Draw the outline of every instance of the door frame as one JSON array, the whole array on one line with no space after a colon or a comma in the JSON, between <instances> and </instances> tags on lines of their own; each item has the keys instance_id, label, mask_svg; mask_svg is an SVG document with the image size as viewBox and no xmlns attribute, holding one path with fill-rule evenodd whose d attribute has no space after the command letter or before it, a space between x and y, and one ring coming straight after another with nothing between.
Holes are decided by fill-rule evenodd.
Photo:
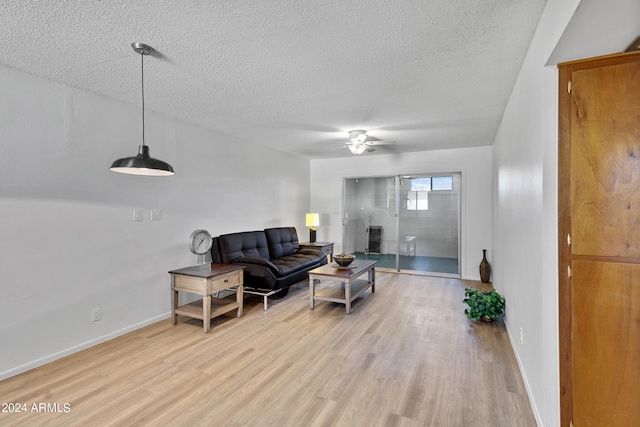
<instances>
[{"instance_id":1,"label":"door frame","mask_svg":"<svg viewBox=\"0 0 640 427\"><path fill-rule=\"evenodd\" d=\"M462 222L464 207L464 196L465 186L464 179L465 175L463 170L459 170L454 172L425 172L405 174L385 175L370 175L350 176L346 175L342 177L342 192L341 223L342 234L341 239L343 251L347 248L347 235L346 228L349 220L345 214L347 204L346 197L346 180L371 179L379 178L384 179L394 179L395 189L395 223L394 230L396 237L396 245L395 249L396 267L393 269L384 269L382 271L391 272L440 277L463 278L463 248L464 240ZM456 222L458 238L457 239L457 248L458 274L453 274L415 270L404 270L399 268L400 249L401 243L398 237L400 235L401 221L400 212L401 208L400 199L400 180L409 177L428 177L447 176L454 175L459 177L458 208Z\"/></svg>"}]
</instances>

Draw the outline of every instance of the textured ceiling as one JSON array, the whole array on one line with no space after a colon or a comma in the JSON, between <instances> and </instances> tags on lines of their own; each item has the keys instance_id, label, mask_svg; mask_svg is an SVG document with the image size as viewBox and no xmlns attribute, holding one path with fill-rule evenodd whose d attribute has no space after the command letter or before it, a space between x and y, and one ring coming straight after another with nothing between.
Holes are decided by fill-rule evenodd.
<instances>
[{"instance_id":1,"label":"textured ceiling","mask_svg":"<svg viewBox=\"0 0 640 427\"><path fill-rule=\"evenodd\" d=\"M351 156L347 149L338 149L351 129L366 129L374 138L397 141L397 145L380 147L368 155L484 145L491 144L546 0L253 0L203 1L189 0L140 1L120 0L24 0L0 2L0 63L57 82L134 104L140 105L140 58L129 45L136 40L151 45L159 52L145 61L145 101L148 109L244 140L310 158Z\"/></svg>"}]
</instances>

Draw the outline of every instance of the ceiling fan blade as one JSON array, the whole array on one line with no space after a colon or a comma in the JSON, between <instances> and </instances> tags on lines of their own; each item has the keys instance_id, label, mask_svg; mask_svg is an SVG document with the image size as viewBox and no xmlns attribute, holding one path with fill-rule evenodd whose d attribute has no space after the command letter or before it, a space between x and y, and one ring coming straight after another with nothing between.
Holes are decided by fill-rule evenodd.
<instances>
[{"instance_id":1,"label":"ceiling fan blade","mask_svg":"<svg viewBox=\"0 0 640 427\"><path fill-rule=\"evenodd\" d=\"M390 141L372 140L367 140L365 143L365 144L370 146L379 145L392 145L396 144L396 141L388 140Z\"/></svg>"},{"instance_id":2,"label":"ceiling fan blade","mask_svg":"<svg viewBox=\"0 0 640 427\"><path fill-rule=\"evenodd\" d=\"M349 131L349 140L345 141L337 140L325 141L325 143L337 144L335 145L330 147L330 150L338 150L346 148L353 154L356 155L362 154L366 152L374 152L377 150L372 146L386 146L395 145L397 141L389 140L381 140L375 137L367 135L366 131L359 130ZM382 151L389 151L389 149L382 149Z\"/></svg>"}]
</instances>

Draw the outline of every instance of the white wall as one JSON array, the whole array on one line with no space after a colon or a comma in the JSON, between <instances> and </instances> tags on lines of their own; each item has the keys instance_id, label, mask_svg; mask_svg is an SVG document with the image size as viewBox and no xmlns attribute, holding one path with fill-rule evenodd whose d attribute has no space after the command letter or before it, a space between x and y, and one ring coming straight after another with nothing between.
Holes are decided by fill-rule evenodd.
<instances>
[{"instance_id":1,"label":"white wall","mask_svg":"<svg viewBox=\"0 0 640 427\"><path fill-rule=\"evenodd\" d=\"M559 409L558 285L557 186L557 118L558 92L556 63L622 51L640 32L640 4L635 0L617 0L614 5L598 0L548 0L531 45L510 99L494 143L494 251L493 278L494 286L502 291L507 301L505 321L529 394L539 426L556 426L560 424ZM520 343L520 327L524 332Z\"/></svg>"},{"instance_id":2,"label":"white wall","mask_svg":"<svg viewBox=\"0 0 640 427\"><path fill-rule=\"evenodd\" d=\"M555 66L544 67L580 1L549 0L545 9L506 110L494 144L494 285L501 290L507 302L505 321L525 382L539 426L559 426L558 284L557 236L557 71ZM519 340L522 327L523 341Z\"/></svg>"},{"instance_id":3,"label":"white wall","mask_svg":"<svg viewBox=\"0 0 640 427\"><path fill-rule=\"evenodd\" d=\"M146 138L152 156L171 163L177 174L173 177L145 177L116 174L107 169L116 158L134 156L141 141L140 108L67 87L6 68L0 69L0 255L0 380L122 333L168 317L170 309L170 283L167 271L196 263L196 257L188 251L188 238L193 229L204 228L215 234L293 224L304 237L304 216L309 207L309 161L253 145L147 111ZM149 209L162 209L162 220L150 222ZM91 323L91 309L101 307L102 320ZM144 221L133 222L134 208L144 209Z\"/></svg>"},{"instance_id":4,"label":"white wall","mask_svg":"<svg viewBox=\"0 0 640 427\"><path fill-rule=\"evenodd\" d=\"M320 159L311 161L311 210L320 213L320 225L317 231L317 241L331 241L335 243L334 251L338 253L342 252L342 193L344 177L364 177L430 173L462 172L461 247L461 276L466 279L479 280L479 264L482 258L482 249L487 249L488 258L491 263L492 249L492 147L476 147L463 149L441 150L408 154L366 155L335 159Z\"/></svg>"}]
</instances>

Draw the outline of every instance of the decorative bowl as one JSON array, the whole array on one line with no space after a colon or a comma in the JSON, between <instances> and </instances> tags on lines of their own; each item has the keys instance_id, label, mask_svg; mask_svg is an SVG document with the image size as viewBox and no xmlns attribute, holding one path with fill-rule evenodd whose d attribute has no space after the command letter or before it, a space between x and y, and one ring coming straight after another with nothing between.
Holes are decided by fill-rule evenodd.
<instances>
[{"instance_id":1,"label":"decorative bowl","mask_svg":"<svg viewBox=\"0 0 640 427\"><path fill-rule=\"evenodd\" d=\"M345 267L352 263L353 261L356 257L353 255L342 253L342 254L333 256L334 261L340 266Z\"/></svg>"}]
</instances>

